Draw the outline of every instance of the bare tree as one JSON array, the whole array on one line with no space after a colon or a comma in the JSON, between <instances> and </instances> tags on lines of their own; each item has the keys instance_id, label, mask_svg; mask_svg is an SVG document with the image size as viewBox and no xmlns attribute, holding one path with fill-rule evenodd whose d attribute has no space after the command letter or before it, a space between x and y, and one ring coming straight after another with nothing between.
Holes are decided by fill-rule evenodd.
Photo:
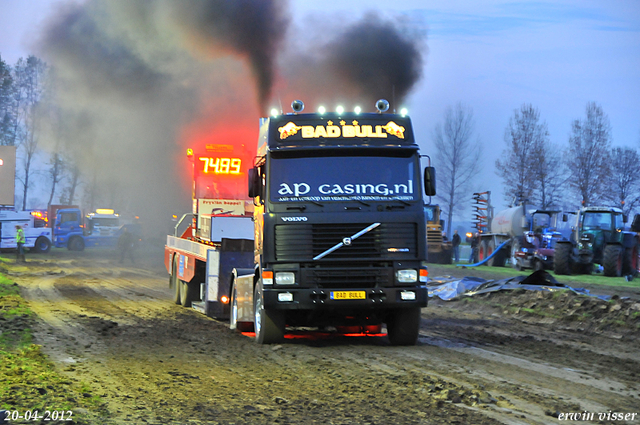
<instances>
[{"instance_id":1,"label":"bare tree","mask_svg":"<svg viewBox=\"0 0 640 425\"><path fill-rule=\"evenodd\" d=\"M44 86L44 80L48 65L36 57L31 55L25 60L20 57L14 69L16 86L14 98L17 106L18 119L16 125L17 140L22 156L22 171L18 179L23 183L22 210L26 209L30 179L33 173L32 166L35 156L38 151L39 137L39 121L40 115L38 109Z\"/></svg>"},{"instance_id":2,"label":"bare tree","mask_svg":"<svg viewBox=\"0 0 640 425\"><path fill-rule=\"evenodd\" d=\"M629 215L634 208L640 204L640 155L637 150L627 147L622 148L618 147L612 150L611 155L611 171L610 186L607 198L616 206L621 208L624 214Z\"/></svg>"},{"instance_id":3,"label":"bare tree","mask_svg":"<svg viewBox=\"0 0 640 425\"><path fill-rule=\"evenodd\" d=\"M16 118L14 112L14 101L13 97L14 89L14 80L12 74L12 68L4 61L0 58L0 145L15 145L15 122Z\"/></svg>"},{"instance_id":4,"label":"bare tree","mask_svg":"<svg viewBox=\"0 0 640 425\"><path fill-rule=\"evenodd\" d=\"M468 188L473 178L477 177L480 165L481 153L481 145L477 139L472 140L475 126L472 109L458 103L454 108L450 107L445 111L443 124L438 123L434 129L433 136L435 147L435 159L438 166L438 183L439 189L437 198L443 201L446 207L447 219L447 234L451 235L451 230L453 214L464 207L460 202L468 197Z\"/></svg>"},{"instance_id":5,"label":"bare tree","mask_svg":"<svg viewBox=\"0 0 640 425\"><path fill-rule=\"evenodd\" d=\"M68 184L63 190L60 199L60 203L68 205L73 205L76 198L76 193L81 183L81 173L80 168L72 157L66 156L64 159L66 166L66 173Z\"/></svg>"},{"instance_id":6,"label":"bare tree","mask_svg":"<svg viewBox=\"0 0 640 425\"><path fill-rule=\"evenodd\" d=\"M611 129L608 117L604 113L601 107L594 102L589 102L586 107L586 116L584 120L576 119L572 125L572 132L569 139L569 147L566 157L566 164L570 173L569 186L584 206L590 206L603 202L606 198L606 191L611 171L610 151L611 147Z\"/></svg>"},{"instance_id":7,"label":"bare tree","mask_svg":"<svg viewBox=\"0 0 640 425\"><path fill-rule=\"evenodd\" d=\"M504 141L507 146L502 155L502 159L497 159L495 165L497 174L502 178L505 188L504 192L505 200L510 203L514 200L517 202L526 200L533 201L539 184L539 180L545 176L547 165L544 165L537 170L534 161L539 159L545 152L549 137L546 123L540 123L540 112L530 104L523 104L520 109L514 110L514 114L510 119L504 135Z\"/></svg>"},{"instance_id":8,"label":"bare tree","mask_svg":"<svg viewBox=\"0 0 640 425\"><path fill-rule=\"evenodd\" d=\"M51 189L49 198L48 203L48 208L53 202L53 201L57 186L61 183L64 175L64 168L65 166L62 154L56 149L51 155L48 164L50 167L48 171L48 175L51 181Z\"/></svg>"},{"instance_id":9,"label":"bare tree","mask_svg":"<svg viewBox=\"0 0 640 425\"><path fill-rule=\"evenodd\" d=\"M536 186L532 200L543 209L548 209L561 203L564 194L561 191L567 180L566 175L566 170L561 156L561 152L556 148L547 140L537 144L532 155L532 165L533 177L536 182Z\"/></svg>"},{"instance_id":10,"label":"bare tree","mask_svg":"<svg viewBox=\"0 0 640 425\"><path fill-rule=\"evenodd\" d=\"M53 145L53 151L49 153L48 169L46 173L51 182L51 188L48 203L48 207L52 205L56 190L63 180L65 175L64 144L67 134L67 126L61 116L61 109L57 100L57 96L54 72L53 68L50 67L42 103L42 114L46 116L45 127L47 135Z\"/></svg>"}]
</instances>

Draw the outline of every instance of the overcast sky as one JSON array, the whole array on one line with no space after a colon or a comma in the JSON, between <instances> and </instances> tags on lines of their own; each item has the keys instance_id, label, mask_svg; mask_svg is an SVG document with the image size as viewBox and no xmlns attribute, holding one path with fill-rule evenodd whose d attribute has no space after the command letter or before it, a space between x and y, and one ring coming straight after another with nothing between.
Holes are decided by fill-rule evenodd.
<instances>
[{"instance_id":1,"label":"overcast sky","mask_svg":"<svg viewBox=\"0 0 640 425\"><path fill-rule=\"evenodd\" d=\"M547 121L552 141L560 148L566 144L572 120L584 117L587 102L594 101L600 104L611 121L614 145L640 148L640 0L566 1L456 1L296 0L290 2L295 31L304 32L305 22L328 20L332 22L351 21L372 9L389 16L399 16L415 30L427 33L427 48L424 75L407 101L415 132L425 152L429 153L433 128L442 118L445 108L460 101L473 109L476 122L476 132L484 146L485 173L477 180L475 190L492 190L498 208L502 202L501 182L495 175L494 162L504 148L504 130L513 111L524 103L530 103L540 111L542 120ZM32 42L47 15L54 11L58 2L50 0L0 0L0 56L10 64L31 52Z\"/></svg>"}]
</instances>

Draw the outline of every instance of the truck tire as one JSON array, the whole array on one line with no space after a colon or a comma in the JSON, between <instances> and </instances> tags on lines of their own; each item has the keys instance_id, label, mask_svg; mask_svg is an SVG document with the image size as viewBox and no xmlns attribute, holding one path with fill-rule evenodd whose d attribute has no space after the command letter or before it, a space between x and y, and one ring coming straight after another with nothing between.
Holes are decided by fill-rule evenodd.
<instances>
[{"instance_id":1,"label":"truck tire","mask_svg":"<svg viewBox=\"0 0 640 425\"><path fill-rule=\"evenodd\" d=\"M390 313L390 314L387 320L387 331L390 343L393 345L398 346L415 345L418 339L421 317L421 311L420 307L412 307L410 308L398 309Z\"/></svg>"},{"instance_id":2,"label":"truck tire","mask_svg":"<svg viewBox=\"0 0 640 425\"><path fill-rule=\"evenodd\" d=\"M496 244L494 240L490 240L488 244L489 244L488 252L495 253L494 257L488 261L488 265L494 267L503 267L506 259L504 247L497 252L495 252L496 248Z\"/></svg>"},{"instance_id":3,"label":"truck tire","mask_svg":"<svg viewBox=\"0 0 640 425\"><path fill-rule=\"evenodd\" d=\"M170 276L170 287L173 291L174 297L173 297L175 305L180 305L180 283L177 276L177 259L174 255L172 262L172 272Z\"/></svg>"},{"instance_id":4,"label":"truck tire","mask_svg":"<svg viewBox=\"0 0 640 425\"><path fill-rule=\"evenodd\" d=\"M41 236L37 238L37 239L34 246L34 252L37 253L48 253L51 247L51 242L47 237Z\"/></svg>"},{"instance_id":5,"label":"truck tire","mask_svg":"<svg viewBox=\"0 0 640 425\"><path fill-rule=\"evenodd\" d=\"M615 277L619 277L622 275L623 253L623 248L619 245L606 245L603 256L603 271L605 276Z\"/></svg>"},{"instance_id":6,"label":"truck tire","mask_svg":"<svg viewBox=\"0 0 640 425\"><path fill-rule=\"evenodd\" d=\"M192 307L192 302L198 300L198 285L192 284L188 282L182 280L178 280L180 289L180 304L184 307Z\"/></svg>"},{"instance_id":7,"label":"truck tire","mask_svg":"<svg viewBox=\"0 0 640 425\"><path fill-rule=\"evenodd\" d=\"M488 256L487 254L488 246L486 241L480 241L478 247L478 255L477 253L478 258L478 262L481 262L487 258ZM482 264L487 266L487 263Z\"/></svg>"},{"instance_id":8,"label":"truck tire","mask_svg":"<svg viewBox=\"0 0 640 425\"><path fill-rule=\"evenodd\" d=\"M76 237L72 237L68 242L68 250L73 251L83 251L85 247L85 245L84 241L81 237L77 236Z\"/></svg>"},{"instance_id":9,"label":"truck tire","mask_svg":"<svg viewBox=\"0 0 640 425\"><path fill-rule=\"evenodd\" d=\"M238 313L237 296L236 291L235 284L233 284L232 289L231 303L230 322L230 329L235 330L238 332L250 332L254 330L253 322L237 321Z\"/></svg>"},{"instance_id":10,"label":"truck tire","mask_svg":"<svg viewBox=\"0 0 640 425\"><path fill-rule=\"evenodd\" d=\"M561 275L567 275L571 274L572 269L571 258L573 247L570 243L559 243L555 246L554 255L554 273Z\"/></svg>"},{"instance_id":11,"label":"truck tire","mask_svg":"<svg viewBox=\"0 0 640 425\"><path fill-rule=\"evenodd\" d=\"M446 249L442 251L439 263L442 264L452 264L452 250L448 250Z\"/></svg>"},{"instance_id":12,"label":"truck tire","mask_svg":"<svg viewBox=\"0 0 640 425\"><path fill-rule=\"evenodd\" d=\"M259 281L254 289L254 313L255 341L259 344L271 344L280 342L284 339L285 323L285 312L272 309L265 309L262 285Z\"/></svg>"},{"instance_id":13,"label":"truck tire","mask_svg":"<svg viewBox=\"0 0 640 425\"><path fill-rule=\"evenodd\" d=\"M623 260L623 274L626 275L637 276L639 269L640 265L638 261L640 248L636 245L625 249Z\"/></svg>"}]
</instances>

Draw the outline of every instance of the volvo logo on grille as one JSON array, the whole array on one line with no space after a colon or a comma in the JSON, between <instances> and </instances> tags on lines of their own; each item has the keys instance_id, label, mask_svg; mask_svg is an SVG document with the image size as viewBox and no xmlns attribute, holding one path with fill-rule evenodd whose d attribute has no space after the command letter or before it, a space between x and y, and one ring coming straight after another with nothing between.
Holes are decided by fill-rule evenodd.
<instances>
[{"instance_id":1,"label":"volvo logo on grille","mask_svg":"<svg viewBox=\"0 0 640 425\"><path fill-rule=\"evenodd\" d=\"M352 239L348 237L344 237L346 238L343 238L343 242L344 246L350 246L352 243Z\"/></svg>"},{"instance_id":2,"label":"volvo logo on grille","mask_svg":"<svg viewBox=\"0 0 640 425\"><path fill-rule=\"evenodd\" d=\"M297 222L306 221L309 219L306 217L281 217L282 221L293 222Z\"/></svg>"}]
</instances>

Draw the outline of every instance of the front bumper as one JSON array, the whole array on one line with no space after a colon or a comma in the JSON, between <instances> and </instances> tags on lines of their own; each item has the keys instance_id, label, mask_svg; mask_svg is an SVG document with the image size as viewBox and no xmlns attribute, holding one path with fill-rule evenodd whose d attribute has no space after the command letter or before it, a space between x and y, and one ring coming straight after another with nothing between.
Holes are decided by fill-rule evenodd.
<instances>
[{"instance_id":1,"label":"front bumper","mask_svg":"<svg viewBox=\"0 0 640 425\"><path fill-rule=\"evenodd\" d=\"M281 310L308 310L331 309L369 309L373 310L384 309L392 309L414 307L427 307L428 295L427 286L380 288L369 288L363 289L353 288L335 289L305 288L293 287L289 288L281 286L277 288L264 288L264 295L265 307ZM335 299L331 293L344 292L365 292L365 299ZM279 301L279 294L291 294L290 301ZM408 299L412 296L406 292L412 292L416 295L414 300Z\"/></svg>"}]
</instances>

